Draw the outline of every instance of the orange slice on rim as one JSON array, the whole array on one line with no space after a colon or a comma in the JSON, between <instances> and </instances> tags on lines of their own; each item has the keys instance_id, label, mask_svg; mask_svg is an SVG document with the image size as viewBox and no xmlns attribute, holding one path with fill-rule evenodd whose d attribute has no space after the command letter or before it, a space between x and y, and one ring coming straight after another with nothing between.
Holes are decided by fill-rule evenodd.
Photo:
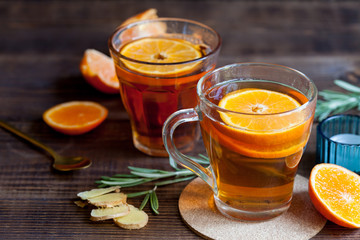
<instances>
[{"instance_id":1,"label":"orange slice on rim","mask_svg":"<svg viewBox=\"0 0 360 240\"><path fill-rule=\"evenodd\" d=\"M115 93L119 93L119 82L116 75L114 64L111 58L104 54L94 49L87 49L84 54L84 55L80 64L80 70L83 76L87 81L90 84L95 88L105 93L109 93L110 94Z\"/></svg>"},{"instance_id":2,"label":"orange slice on rim","mask_svg":"<svg viewBox=\"0 0 360 240\"><path fill-rule=\"evenodd\" d=\"M218 104L222 108L243 114L227 112L220 112L220 117L227 125L213 123L217 132L219 141L225 146L246 156L258 158L276 158L285 157L296 154L288 159L289 167L297 166L299 160L302 154L302 149L305 145L307 141L311 124L311 119L305 121L305 115L301 112L285 113L301 106L301 103L289 95L283 93L262 89L248 88L232 92L224 96Z\"/></svg>"},{"instance_id":3,"label":"orange slice on rim","mask_svg":"<svg viewBox=\"0 0 360 240\"><path fill-rule=\"evenodd\" d=\"M127 60L123 60L126 67L133 71L146 75L167 76L187 73L192 71L199 63L186 63L180 64L181 62L190 61L202 57L201 49L198 46L186 41L177 39L153 38L144 38L132 42L124 46L120 51L122 55L132 59L149 63L155 63L153 64L145 64L133 62ZM180 63L179 64L167 65L153 65L157 63Z\"/></svg>"},{"instance_id":4,"label":"orange slice on rim","mask_svg":"<svg viewBox=\"0 0 360 240\"><path fill-rule=\"evenodd\" d=\"M316 209L325 217L329 220L341 226L352 228L360 228L360 176L357 174L343 167L333 164L327 164L323 163L315 166L312 170L309 181L309 194L312 202Z\"/></svg>"},{"instance_id":5,"label":"orange slice on rim","mask_svg":"<svg viewBox=\"0 0 360 240\"><path fill-rule=\"evenodd\" d=\"M84 101L72 101L57 105L51 108L44 112L43 116L43 120L51 127L55 130L62 133L70 135L77 135L82 134L88 132L96 127L102 123L105 119L107 117L108 111L106 108L99 104L94 102Z\"/></svg>"}]
</instances>

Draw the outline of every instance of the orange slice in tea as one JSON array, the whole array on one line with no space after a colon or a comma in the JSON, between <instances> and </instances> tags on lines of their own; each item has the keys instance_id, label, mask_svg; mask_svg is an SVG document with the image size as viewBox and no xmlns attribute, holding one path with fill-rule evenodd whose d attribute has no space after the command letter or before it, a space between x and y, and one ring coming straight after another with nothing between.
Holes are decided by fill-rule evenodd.
<instances>
[{"instance_id":1,"label":"orange slice in tea","mask_svg":"<svg viewBox=\"0 0 360 240\"><path fill-rule=\"evenodd\" d=\"M228 94L219 102L219 106L228 110L250 114L275 114L290 111L302 105L296 100L288 95L278 92L261 89L242 89ZM273 130L287 128L291 124L290 119L283 120L265 121L261 119L258 120L253 117L248 118L244 117L239 117L239 115L221 113L221 117L224 122L232 126L240 128L245 128L249 130ZM295 124L298 122L296 119Z\"/></svg>"},{"instance_id":2,"label":"orange slice in tea","mask_svg":"<svg viewBox=\"0 0 360 240\"><path fill-rule=\"evenodd\" d=\"M304 121L305 116L301 112L284 114L301 106L301 103L292 97L286 94L269 90L252 88L248 88L228 93L219 103L220 107L236 112L241 112L242 114L220 112L221 119L229 126L217 126L220 133L219 139L222 143L244 155L251 157L262 158L273 158L286 157L299 152L306 144L308 132L311 121ZM295 160L298 160L298 153L294 159L289 161L291 166L296 165ZM234 140L240 141L237 144ZM281 115L274 115L282 113Z\"/></svg>"},{"instance_id":3,"label":"orange slice in tea","mask_svg":"<svg viewBox=\"0 0 360 240\"><path fill-rule=\"evenodd\" d=\"M309 181L309 194L312 202L316 209L325 217L329 220L341 226L352 228L360 228L360 176L353 172L343 167L333 164L322 163L315 166L312 170Z\"/></svg>"},{"instance_id":4,"label":"orange slice in tea","mask_svg":"<svg viewBox=\"0 0 360 240\"><path fill-rule=\"evenodd\" d=\"M43 116L43 120L51 127L55 130L62 133L70 135L77 135L85 133L93 129L103 122L107 116L108 112L106 108L99 104L94 102L84 101L72 101L57 105L51 108L44 112Z\"/></svg>"},{"instance_id":5,"label":"orange slice in tea","mask_svg":"<svg viewBox=\"0 0 360 240\"><path fill-rule=\"evenodd\" d=\"M111 58L104 54L94 49L87 49L84 54L84 55L80 64L80 70L83 76L87 81L89 83L95 88L102 92L111 94L114 93L119 93L119 82L116 75L114 64Z\"/></svg>"},{"instance_id":6,"label":"orange slice in tea","mask_svg":"<svg viewBox=\"0 0 360 240\"><path fill-rule=\"evenodd\" d=\"M124 46L120 51L122 55L132 59L149 63L179 63L193 60L202 57L201 49L198 46L186 41L177 39L153 38L144 38L132 42ZM131 70L147 75L168 76L189 73L199 64L194 62L180 64L160 65L156 65L137 63L123 60L125 65Z\"/></svg>"}]
</instances>

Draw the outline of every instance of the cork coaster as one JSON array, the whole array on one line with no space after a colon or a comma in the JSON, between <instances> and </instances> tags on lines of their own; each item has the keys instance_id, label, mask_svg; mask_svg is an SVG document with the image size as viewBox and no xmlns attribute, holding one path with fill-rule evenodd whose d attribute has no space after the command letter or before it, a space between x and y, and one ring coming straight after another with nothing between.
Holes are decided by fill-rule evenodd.
<instances>
[{"instance_id":1,"label":"cork coaster","mask_svg":"<svg viewBox=\"0 0 360 240\"><path fill-rule=\"evenodd\" d=\"M320 215L312 205L311 201L308 195L308 180L301 176L295 176L294 193L292 203L287 212L276 218L263 222L245 222L233 220L223 216L216 208L213 198L212 190L199 178L192 181L183 191L179 200L179 209L182 217L185 222L191 229L204 238L213 239L272 239L293 239L309 239L317 234L323 228L326 223L326 219Z\"/></svg>"}]
</instances>

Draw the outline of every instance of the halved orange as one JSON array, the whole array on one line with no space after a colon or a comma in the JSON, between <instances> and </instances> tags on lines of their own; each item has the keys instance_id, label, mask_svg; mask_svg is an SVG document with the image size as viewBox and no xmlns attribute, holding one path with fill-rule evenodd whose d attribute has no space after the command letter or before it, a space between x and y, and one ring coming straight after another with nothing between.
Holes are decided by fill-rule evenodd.
<instances>
[{"instance_id":1,"label":"halved orange","mask_svg":"<svg viewBox=\"0 0 360 240\"><path fill-rule=\"evenodd\" d=\"M96 127L102 123L105 119L107 117L108 111L105 107L97 103L88 101L71 101L54 106L44 112L43 116L43 120L51 127L55 130L62 133L70 135L77 135L82 134L88 132Z\"/></svg>"},{"instance_id":2,"label":"halved orange","mask_svg":"<svg viewBox=\"0 0 360 240\"><path fill-rule=\"evenodd\" d=\"M104 54L94 49L87 49L85 52L80 64L80 70L84 78L95 88L105 93L112 94L119 93L119 82L116 75L114 64L111 58ZM121 26L142 20L153 19L157 18L157 10L152 8L126 19L121 25Z\"/></svg>"},{"instance_id":3,"label":"halved orange","mask_svg":"<svg viewBox=\"0 0 360 240\"><path fill-rule=\"evenodd\" d=\"M317 165L312 169L309 181L309 194L312 202L316 209L325 217L329 220L341 226L352 228L360 228L360 176L357 174L343 167L333 164L322 163Z\"/></svg>"},{"instance_id":4,"label":"halved orange","mask_svg":"<svg viewBox=\"0 0 360 240\"><path fill-rule=\"evenodd\" d=\"M156 65L136 63L127 60L123 60L124 64L130 69L136 72L147 75L166 76L181 74L192 71L198 64L197 62L193 63L180 64L181 62L184 62L200 58L202 54L200 47L184 40L176 39L154 38L142 38L126 45L119 51L122 55L132 59L149 63L179 63L179 64L169 65Z\"/></svg>"},{"instance_id":5,"label":"halved orange","mask_svg":"<svg viewBox=\"0 0 360 240\"><path fill-rule=\"evenodd\" d=\"M116 75L115 68L114 64L111 58L104 54L94 49L87 49L85 52L80 64L80 70L83 76L87 81L89 83L95 88L105 93L113 94L114 93L119 93L119 82Z\"/></svg>"},{"instance_id":6,"label":"halved orange","mask_svg":"<svg viewBox=\"0 0 360 240\"><path fill-rule=\"evenodd\" d=\"M302 153L297 154L305 145L309 136L311 123L311 119L305 120L305 115L301 112L277 115L270 115L277 113L283 113L297 108L302 105L294 98L286 94L264 89L248 88L232 92L224 96L218 104L222 108L243 114L227 112L220 112L220 117L227 125L213 123L219 141L230 149L234 150L246 156L258 158L277 158L286 157L296 153L293 157L288 159L289 166L297 165L296 161L301 157Z\"/></svg>"},{"instance_id":7,"label":"halved orange","mask_svg":"<svg viewBox=\"0 0 360 240\"><path fill-rule=\"evenodd\" d=\"M151 9L148 9L127 19L120 25L123 26L134 22L143 20L154 19L158 18L157 14L157 10L153 8L149 8Z\"/></svg>"}]
</instances>

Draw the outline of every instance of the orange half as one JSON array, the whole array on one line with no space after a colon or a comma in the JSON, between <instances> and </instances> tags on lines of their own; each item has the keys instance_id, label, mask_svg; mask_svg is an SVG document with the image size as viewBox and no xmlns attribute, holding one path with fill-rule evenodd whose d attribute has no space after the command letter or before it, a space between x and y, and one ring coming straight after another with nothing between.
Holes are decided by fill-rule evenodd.
<instances>
[{"instance_id":1,"label":"orange half","mask_svg":"<svg viewBox=\"0 0 360 240\"><path fill-rule=\"evenodd\" d=\"M312 169L309 181L309 194L312 202L316 209L325 217L329 220L341 226L352 228L360 228L360 176L357 174L343 167L333 164L327 164L323 163L317 165Z\"/></svg>"},{"instance_id":2,"label":"orange half","mask_svg":"<svg viewBox=\"0 0 360 240\"><path fill-rule=\"evenodd\" d=\"M107 93L111 94L115 93L119 93L119 82L117 78L114 64L111 58L104 54L94 49L87 49L85 52L80 64L80 70L83 76L89 84L98 90Z\"/></svg>"},{"instance_id":3,"label":"orange half","mask_svg":"<svg viewBox=\"0 0 360 240\"><path fill-rule=\"evenodd\" d=\"M107 117L108 111L106 108L99 104L94 102L84 101L72 101L57 105L51 108L44 112L43 116L43 120L51 127L55 130L62 133L69 135L77 135L82 134L88 132L96 127L102 123L105 119Z\"/></svg>"}]
</instances>

